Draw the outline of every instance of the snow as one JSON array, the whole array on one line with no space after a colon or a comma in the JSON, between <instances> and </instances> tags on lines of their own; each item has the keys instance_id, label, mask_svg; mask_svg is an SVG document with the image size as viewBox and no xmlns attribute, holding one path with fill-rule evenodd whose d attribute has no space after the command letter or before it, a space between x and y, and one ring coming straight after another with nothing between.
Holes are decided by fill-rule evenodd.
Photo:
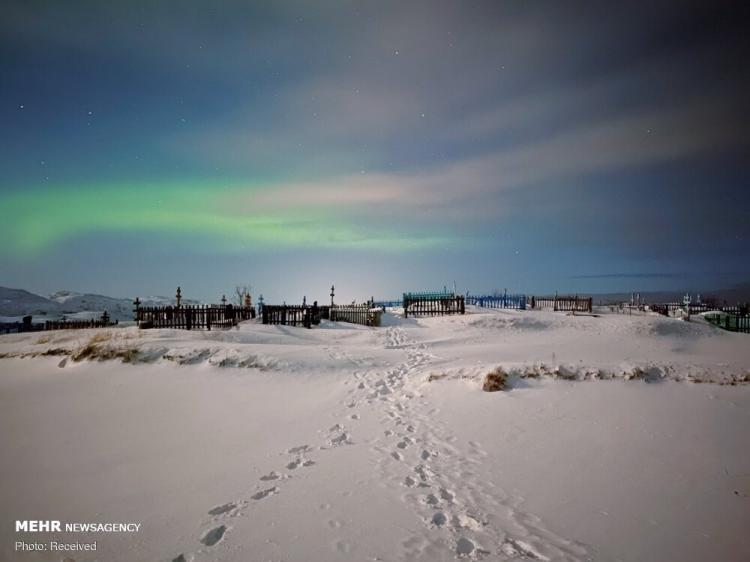
<instances>
[{"instance_id":1,"label":"snow","mask_svg":"<svg viewBox=\"0 0 750 562\"><path fill-rule=\"evenodd\" d=\"M750 418L750 336L724 332L696 318L691 322L655 316L569 315L551 312L485 311L471 308L465 316L411 319L387 313L380 328L325 322L312 330L247 322L226 332L140 331L134 327L0 335L0 426L4 428L0 469L0 503L5 520L53 518L73 522L142 522L138 534L60 535L54 540L99 540L97 554L75 553L75 560L255 560L575 560L747 560L750 556L750 452L746 447ZM510 391L483 393L482 376L500 366L509 375ZM0 525L0 558L15 560L13 526ZM23 553L23 561L62 560L47 553Z\"/></svg>"},{"instance_id":2,"label":"snow","mask_svg":"<svg viewBox=\"0 0 750 562\"><path fill-rule=\"evenodd\" d=\"M0 318L6 318L0 321L19 321L24 315L32 315L34 323L42 323L46 320L56 320L64 317L68 319L99 319L103 312L107 311L111 319L128 322L133 320L133 299L125 298L117 298L94 294L83 294L71 291L63 290L52 293L49 298L34 294L24 290L0 287ZM159 306L174 305L175 297L150 296L141 299L142 306ZM182 299L183 304L197 305L201 302L191 299Z\"/></svg>"}]
</instances>

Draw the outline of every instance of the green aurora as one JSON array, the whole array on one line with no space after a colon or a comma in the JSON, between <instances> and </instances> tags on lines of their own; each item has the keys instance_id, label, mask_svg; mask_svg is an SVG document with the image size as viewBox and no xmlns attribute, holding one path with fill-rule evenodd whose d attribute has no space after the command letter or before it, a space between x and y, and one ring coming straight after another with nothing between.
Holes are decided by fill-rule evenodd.
<instances>
[{"instance_id":1,"label":"green aurora","mask_svg":"<svg viewBox=\"0 0 750 562\"><path fill-rule=\"evenodd\" d=\"M454 245L456 241L442 234L397 230L390 224L386 230L370 226L357 219L353 210L304 206L288 206L281 209L252 211L252 195L263 189L256 186L244 187L220 187L210 184L175 182L154 184L125 184L79 187L61 187L29 190L5 196L3 202L5 220L6 242L0 251L8 255L37 257L53 250L57 243L79 236L101 233L137 233L176 234L190 239L210 242L212 250L227 251L289 249L357 248L399 252ZM238 200L248 201L246 205L236 206Z\"/></svg>"}]
</instances>

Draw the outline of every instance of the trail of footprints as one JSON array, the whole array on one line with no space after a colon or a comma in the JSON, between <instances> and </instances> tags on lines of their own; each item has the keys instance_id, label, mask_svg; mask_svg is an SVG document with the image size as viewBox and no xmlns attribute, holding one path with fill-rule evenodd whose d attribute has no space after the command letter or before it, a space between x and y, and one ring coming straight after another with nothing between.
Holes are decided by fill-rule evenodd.
<instances>
[{"instance_id":1,"label":"trail of footprints","mask_svg":"<svg viewBox=\"0 0 750 562\"><path fill-rule=\"evenodd\" d=\"M446 534L442 542L452 548L456 558L479 560L492 554L504 559L536 559L577 560L590 558L585 548L547 532L537 518L516 509L505 494L490 483L478 487L478 478L471 468L487 456L478 443L469 443L470 456L466 457L451 444L457 440L431 416L435 411L420 412L412 408L410 403L416 397L405 389L407 380L428 365L433 358L424 345L410 341L401 328L389 326L384 335L384 346L389 349L404 349L407 356L404 363L385 371L353 371L354 386L345 405L345 417L352 421L361 418L354 409L363 404L382 410L383 438L371 447L378 457L377 465L382 477L405 489L403 497L423 518L426 530ZM311 453L355 443L350 432L341 422L323 431L323 444L316 449L306 444L293 447L285 451L288 461L282 469L261 476L255 491L247 498L218 505L206 510L212 522L199 538L199 543L209 549L223 541L231 530L230 519L241 515L254 503L266 500L282 492L283 481L292 478L291 472L316 466ZM405 559L429 557L436 547L429 535L418 534L403 541ZM501 528L490 521L491 517L474 509L471 505L482 505L503 524ZM359 367L361 363L347 354L340 354L328 349L330 356L348 360ZM171 562L191 562L191 554L179 553ZM348 553L348 545L340 541L336 550Z\"/></svg>"},{"instance_id":2,"label":"trail of footprints","mask_svg":"<svg viewBox=\"0 0 750 562\"><path fill-rule=\"evenodd\" d=\"M363 380L359 386L367 403L385 405L382 417L385 445L377 444L373 449L379 456L378 466L382 477L404 488L403 498L422 516L427 533L407 538L402 544L406 558L430 559L435 553L434 535L443 536L443 546L452 548L456 558L478 560L493 554L493 559L537 559L576 560L589 558L585 548L547 532L538 519L517 509L506 494L489 483L483 483L472 468L482 463L487 454L478 443L469 442L467 455L454 446L456 439L449 430L435 421L435 411L420 410L418 397L408 391L406 384L409 377L420 373L433 359L424 345L412 342L400 328L392 327L385 332L385 347L405 350L407 355L405 363L376 376L373 384ZM474 506L482 506L488 513L483 513Z\"/></svg>"},{"instance_id":3,"label":"trail of footprints","mask_svg":"<svg viewBox=\"0 0 750 562\"><path fill-rule=\"evenodd\" d=\"M207 510L207 514L211 519L212 526L203 532L198 542L208 549L222 542L231 530L228 520L235 517L243 515L246 509L254 503L265 500L272 496L281 493L281 483L285 480L292 478L290 473L274 470L260 477L255 491L246 499L237 500L218 505ZM284 453L291 460L285 464L285 471L293 471L315 466L317 462L308 457L317 450L312 446L305 444L287 449ZM336 424L325 431L324 443L316 449L321 452L334 447L353 444L350 434L342 424ZM190 562L193 558L191 554L181 553L172 558L172 562Z\"/></svg>"}]
</instances>

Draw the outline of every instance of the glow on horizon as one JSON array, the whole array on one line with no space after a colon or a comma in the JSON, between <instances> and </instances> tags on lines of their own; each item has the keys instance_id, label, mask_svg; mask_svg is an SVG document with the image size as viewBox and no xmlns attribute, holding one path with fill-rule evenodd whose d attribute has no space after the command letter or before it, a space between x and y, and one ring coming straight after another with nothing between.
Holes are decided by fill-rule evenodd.
<instances>
[{"instance_id":1,"label":"glow on horizon","mask_svg":"<svg viewBox=\"0 0 750 562\"><path fill-rule=\"evenodd\" d=\"M211 239L213 251L340 248L345 249L367 249L399 252L456 245L456 240L442 233L408 230L402 225L368 225L346 210L329 205L304 205L267 209L253 206L253 196L265 189L250 185L222 187L210 184L168 182L155 184L110 184L81 187L61 186L17 192L4 198L5 243L2 248L4 254L39 256L51 251L59 243L76 237L106 233L126 234L130 233L173 234Z\"/></svg>"}]
</instances>

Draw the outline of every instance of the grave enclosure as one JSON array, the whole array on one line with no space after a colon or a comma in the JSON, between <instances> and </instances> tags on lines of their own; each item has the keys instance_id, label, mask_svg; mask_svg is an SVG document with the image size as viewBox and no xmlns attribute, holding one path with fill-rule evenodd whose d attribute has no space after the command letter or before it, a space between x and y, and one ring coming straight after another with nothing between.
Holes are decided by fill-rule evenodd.
<instances>
[{"instance_id":1,"label":"grave enclosure","mask_svg":"<svg viewBox=\"0 0 750 562\"><path fill-rule=\"evenodd\" d=\"M581 297L577 295L573 296L561 296L556 295L552 296L540 296L542 297L532 296L530 299L530 308L535 309L550 309L556 311L581 312L592 313L593 309L593 301L592 297Z\"/></svg>"},{"instance_id":2,"label":"grave enclosure","mask_svg":"<svg viewBox=\"0 0 750 562\"><path fill-rule=\"evenodd\" d=\"M255 309L251 307L236 307L232 305L213 306L193 305L187 306L143 307L137 306L135 310L135 319L140 329L162 328L169 328L190 330L195 329L230 328L237 325L241 321L255 318Z\"/></svg>"},{"instance_id":3,"label":"grave enclosure","mask_svg":"<svg viewBox=\"0 0 750 562\"><path fill-rule=\"evenodd\" d=\"M429 315L427 316L454 314L465 314L465 299L463 295L456 295L445 293L404 293L403 300L404 317L419 315Z\"/></svg>"}]
</instances>

